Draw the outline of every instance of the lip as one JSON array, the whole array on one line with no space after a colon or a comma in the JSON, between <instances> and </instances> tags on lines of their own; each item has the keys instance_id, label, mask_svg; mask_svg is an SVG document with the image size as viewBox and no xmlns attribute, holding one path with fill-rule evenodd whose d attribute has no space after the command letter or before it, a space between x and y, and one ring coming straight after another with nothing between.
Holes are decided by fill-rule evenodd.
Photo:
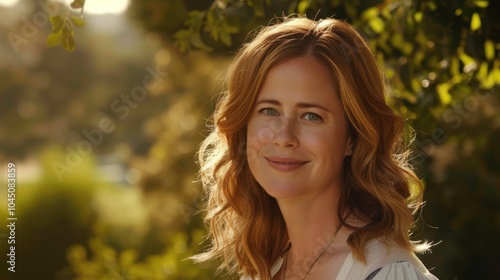
<instances>
[{"instance_id":1,"label":"lip","mask_svg":"<svg viewBox=\"0 0 500 280\"><path fill-rule=\"evenodd\" d=\"M295 170L303 166L309 162L310 161L303 161L288 157L265 157L271 167L279 171L290 171Z\"/></svg>"}]
</instances>

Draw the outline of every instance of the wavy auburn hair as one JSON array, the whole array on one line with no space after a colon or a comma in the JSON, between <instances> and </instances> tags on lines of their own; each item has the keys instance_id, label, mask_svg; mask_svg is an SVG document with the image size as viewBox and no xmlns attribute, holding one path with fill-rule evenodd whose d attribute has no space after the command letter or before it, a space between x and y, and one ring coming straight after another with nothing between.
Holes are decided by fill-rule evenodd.
<instances>
[{"instance_id":1,"label":"wavy auburn hair","mask_svg":"<svg viewBox=\"0 0 500 280\"><path fill-rule=\"evenodd\" d=\"M220 268L266 280L270 279L270 269L287 245L288 239L285 222L275 199L267 194L254 178L249 168L246 151L247 126L257 98L267 74L272 67L288 59L303 56L312 56L328 67L347 117L354 148L351 156L346 158L338 208L336 214L343 225L354 230L347 240L356 258L365 261L364 248L368 241L375 239L389 240L404 248L418 252L418 245L409 240L409 232L413 224L413 215L422 203L422 190L420 181L408 165L404 137L404 121L393 112L385 101L384 79L366 42L350 24L333 19L315 21L299 17L285 18L281 23L263 28L251 42L243 45L236 55L227 73L226 88L219 101L213 117L214 124L213 131L203 142L199 150L200 177L208 196L207 215L205 219L210 229L212 244L209 250L192 258L198 261L221 257L223 262ZM367 222L362 228L349 224L348 217L355 217Z\"/></svg>"}]
</instances>

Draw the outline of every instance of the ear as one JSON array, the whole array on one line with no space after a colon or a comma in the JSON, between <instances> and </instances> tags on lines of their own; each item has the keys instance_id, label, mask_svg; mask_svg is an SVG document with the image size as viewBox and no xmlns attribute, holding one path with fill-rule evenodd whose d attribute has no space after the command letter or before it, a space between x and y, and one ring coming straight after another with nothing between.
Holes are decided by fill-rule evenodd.
<instances>
[{"instance_id":1,"label":"ear","mask_svg":"<svg viewBox=\"0 0 500 280\"><path fill-rule=\"evenodd\" d=\"M351 156L353 152L354 146L354 141L352 136L349 136L347 143L346 141L345 154L343 155L347 156Z\"/></svg>"}]
</instances>

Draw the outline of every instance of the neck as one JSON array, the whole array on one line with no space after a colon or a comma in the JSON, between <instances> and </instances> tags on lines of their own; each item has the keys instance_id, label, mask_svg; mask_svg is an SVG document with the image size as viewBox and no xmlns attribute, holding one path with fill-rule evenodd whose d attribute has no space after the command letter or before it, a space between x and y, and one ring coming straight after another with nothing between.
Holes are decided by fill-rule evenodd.
<instances>
[{"instance_id":1,"label":"neck","mask_svg":"<svg viewBox=\"0 0 500 280\"><path fill-rule=\"evenodd\" d=\"M322 194L315 197L305 197L289 199L278 199L278 203L286 224L289 237L292 245L288 254L288 260L293 266L297 267L308 266L305 264L311 264L312 260L316 259L326 247L332 247L333 244L329 244L340 225L336 214L337 208L336 194L332 193Z\"/></svg>"}]
</instances>

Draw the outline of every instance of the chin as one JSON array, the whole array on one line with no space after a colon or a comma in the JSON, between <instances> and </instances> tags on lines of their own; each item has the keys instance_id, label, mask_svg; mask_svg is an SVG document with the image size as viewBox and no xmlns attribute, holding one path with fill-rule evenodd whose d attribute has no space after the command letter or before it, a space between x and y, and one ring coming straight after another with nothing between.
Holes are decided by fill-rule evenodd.
<instances>
[{"instance_id":1,"label":"chin","mask_svg":"<svg viewBox=\"0 0 500 280\"><path fill-rule=\"evenodd\" d=\"M301 187L291 184L275 184L271 187L270 188L268 184L265 188L265 186L261 184L261 185L266 192L268 194L276 199L291 198L299 196L299 195L304 191L299 188Z\"/></svg>"}]
</instances>

